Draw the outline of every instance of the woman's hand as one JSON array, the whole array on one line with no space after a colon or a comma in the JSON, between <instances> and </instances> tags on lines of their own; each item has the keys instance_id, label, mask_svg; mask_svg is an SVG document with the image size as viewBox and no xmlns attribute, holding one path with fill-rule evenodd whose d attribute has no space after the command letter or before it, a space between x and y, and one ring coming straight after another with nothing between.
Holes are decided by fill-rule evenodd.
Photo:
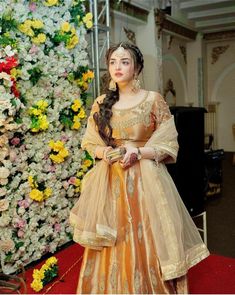
<instances>
[{"instance_id":1,"label":"woman's hand","mask_svg":"<svg viewBox=\"0 0 235 295\"><path fill-rule=\"evenodd\" d=\"M106 156L108 151L112 150L113 148L110 146L102 147L104 146L97 146L96 151L95 149L95 154L97 158L102 159L108 163L109 165L110 163L110 162L107 158Z\"/></svg>"},{"instance_id":2,"label":"woman's hand","mask_svg":"<svg viewBox=\"0 0 235 295\"><path fill-rule=\"evenodd\" d=\"M138 161L138 149L136 147L132 147L126 146L125 145L126 151L124 158L120 161L120 164L122 167L123 168L131 167L133 165Z\"/></svg>"}]
</instances>

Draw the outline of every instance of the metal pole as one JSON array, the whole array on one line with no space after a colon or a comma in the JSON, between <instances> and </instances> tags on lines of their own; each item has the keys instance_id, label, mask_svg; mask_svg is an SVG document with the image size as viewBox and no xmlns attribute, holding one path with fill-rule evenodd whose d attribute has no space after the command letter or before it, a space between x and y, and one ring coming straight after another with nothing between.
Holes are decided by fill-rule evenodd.
<instances>
[{"instance_id":1,"label":"metal pole","mask_svg":"<svg viewBox=\"0 0 235 295\"><path fill-rule=\"evenodd\" d=\"M99 96L100 94L100 86L99 82L100 80L99 61L99 38L98 33L99 35L98 29L99 31L98 24L98 13L97 0L93 0L94 6L94 37L95 45L94 43L95 58L94 62L95 76L95 97Z\"/></svg>"},{"instance_id":2,"label":"metal pole","mask_svg":"<svg viewBox=\"0 0 235 295\"><path fill-rule=\"evenodd\" d=\"M109 32L110 24L110 9L109 0L106 0L106 25L108 29L106 33L106 38L107 50L110 46L110 30Z\"/></svg>"}]
</instances>

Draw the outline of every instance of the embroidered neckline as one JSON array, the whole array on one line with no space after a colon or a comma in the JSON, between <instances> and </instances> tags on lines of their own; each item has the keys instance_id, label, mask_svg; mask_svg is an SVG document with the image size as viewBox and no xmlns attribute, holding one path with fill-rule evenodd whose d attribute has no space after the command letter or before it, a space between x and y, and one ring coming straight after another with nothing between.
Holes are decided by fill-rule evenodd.
<instances>
[{"instance_id":1,"label":"embroidered neckline","mask_svg":"<svg viewBox=\"0 0 235 295\"><path fill-rule=\"evenodd\" d=\"M113 110L120 112L124 111L123 112L133 109L137 107L145 102L149 95L150 91L146 91L145 97L137 104L131 107L127 108L119 109L114 107L113 105L112 109L113 107Z\"/></svg>"}]
</instances>

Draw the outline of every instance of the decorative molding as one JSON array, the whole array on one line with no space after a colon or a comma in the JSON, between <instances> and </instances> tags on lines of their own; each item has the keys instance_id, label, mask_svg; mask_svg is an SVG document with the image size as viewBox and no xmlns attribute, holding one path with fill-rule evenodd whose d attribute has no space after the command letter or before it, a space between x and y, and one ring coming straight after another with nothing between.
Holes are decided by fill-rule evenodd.
<instances>
[{"instance_id":1,"label":"decorative molding","mask_svg":"<svg viewBox=\"0 0 235 295\"><path fill-rule=\"evenodd\" d=\"M164 97L166 101L166 94L167 96L168 92L172 92L171 93L173 96L173 104L170 104L175 106L176 104L176 92L174 88L173 82L170 78L167 82L166 86L163 93L163 97Z\"/></svg>"},{"instance_id":2,"label":"decorative molding","mask_svg":"<svg viewBox=\"0 0 235 295\"><path fill-rule=\"evenodd\" d=\"M134 44L136 44L136 33L133 31L124 27L123 26L123 30L128 40L132 42Z\"/></svg>"},{"instance_id":3,"label":"decorative molding","mask_svg":"<svg viewBox=\"0 0 235 295\"><path fill-rule=\"evenodd\" d=\"M170 50L172 42L174 38L172 35L168 35L167 38L167 49Z\"/></svg>"},{"instance_id":4,"label":"decorative molding","mask_svg":"<svg viewBox=\"0 0 235 295\"><path fill-rule=\"evenodd\" d=\"M187 64L187 56L186 47L182 45L179 45L179 50L180 48L181 53L183 56L185 64Z\"/></svg>"},{"instance_id":5,"label":"decorative molding","mask_svg":"<svg viewBox=\"0 0 235 295\"><path fill-rule=\"evenodd\" d=\"M189 28L178 23L171 18L171 19L161 10L157 8L157 9L154 10L155 14L155 24L157 25L158 29L158 39L159 39L163 30L165 30L169 32L171 32L187 39L194 40L196 39L197 31L192 30Z\"/></svg>"},{"instance_id":6,"label":"decorative molding","mask_svg":"<svg viewBox=\"0 0 235 295\"><path fill-rule=\"evenodd\" d=\"M110 0L110 8L119 12L130 16L141 20L147 22L147 20L149 12L146 10L142 8L135 6L132 4L128 2L120 1Z\"/></svg>"},{"instance_id":7,"label":"decorative molding","mask_svg":"<svg viewBox=\"0 0 235 295\"><path fill-rule=\"evenodd\" d=\"M156 9L155 12L155 22L158 28L158 39L160 39L162 31L163 31L165 20L166 22L166 15L162 10L158 9Z\"/></svg>"},{"instance_id":8,"label":"decorative molding","mask_svg":"<svg viewBox=\"0 0 235 295\"><path fill-rule=\"evenodd\" d=\"M219 56L225 52L229 47L229 45L224 45L226 46L218 46L213 48L212 51L211 55L212 59L211 65L212 64L216 63L219 58Z\"/></svg>"},{"instance_id":9,"label":"decorative molding","mask_svg":"<svg viewBox=\"0 0 235 295\"><path fill-rule=\"evenodd\" d=\"M229 30L231 31L226 31L210 33L206 33L204 34L203 39L208 40L206 41L222 40L235 39L235 30Z\"/></svg>"}]
</instances>

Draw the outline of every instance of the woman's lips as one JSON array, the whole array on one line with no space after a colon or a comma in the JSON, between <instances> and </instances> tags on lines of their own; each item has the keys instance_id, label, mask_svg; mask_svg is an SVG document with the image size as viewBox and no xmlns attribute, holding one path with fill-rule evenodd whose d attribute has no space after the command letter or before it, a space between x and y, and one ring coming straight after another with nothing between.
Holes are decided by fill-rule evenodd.
<instances>
[{"instance_id":1,"label":"woman's lips","mask_svg":"<svg viewBox=\"0 0 235 295\"><path fill-rule=\"evenodd\" d=\"M119 77L123 76L123 74L118 72L119 73L115 73L116 78L117 77Z\"/></svg>"}]
</instances>

